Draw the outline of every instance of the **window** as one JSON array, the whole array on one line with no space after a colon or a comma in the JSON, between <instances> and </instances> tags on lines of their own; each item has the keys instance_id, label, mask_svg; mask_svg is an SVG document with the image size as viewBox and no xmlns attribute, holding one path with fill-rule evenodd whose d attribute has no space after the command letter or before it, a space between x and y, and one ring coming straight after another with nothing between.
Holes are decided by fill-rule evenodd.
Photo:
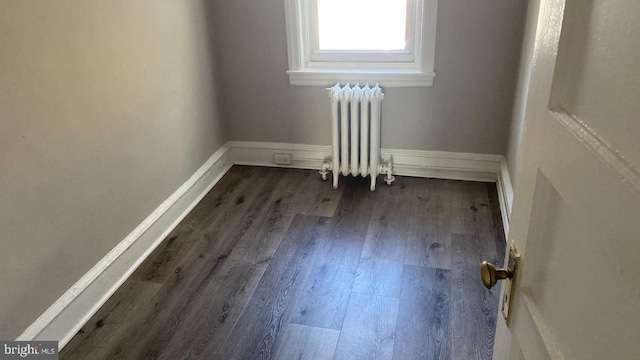
<instances>
[{"instance_id":1,"label":"window","mask_svg":"<svg viewBox=\"0 0 640 360\"><path fill-rule=\"evenodd\" d=\"M437 0L286 0L286 10L289 65L288 73L291 85L310 85L329 86L338 82L379 82L384 86L431 86L435 75L433 71L437 4Z\"/></svg>"}]
</instances>

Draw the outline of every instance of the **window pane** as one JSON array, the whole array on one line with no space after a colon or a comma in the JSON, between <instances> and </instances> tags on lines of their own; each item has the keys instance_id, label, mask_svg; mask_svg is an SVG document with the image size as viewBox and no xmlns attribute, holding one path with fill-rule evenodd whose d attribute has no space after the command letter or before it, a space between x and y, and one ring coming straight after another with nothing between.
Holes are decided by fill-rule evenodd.
<instances>
[{"instance_id":1,"label":"window pane","mask_svg":"<svg viewBox=\"0 0 640 360\"><path fill-rule=\"evenodd\" d=\"M318 8L319 50L404 50L406 46L406 30L407 0L317 0Z\"/></svg>"}]
</instances>

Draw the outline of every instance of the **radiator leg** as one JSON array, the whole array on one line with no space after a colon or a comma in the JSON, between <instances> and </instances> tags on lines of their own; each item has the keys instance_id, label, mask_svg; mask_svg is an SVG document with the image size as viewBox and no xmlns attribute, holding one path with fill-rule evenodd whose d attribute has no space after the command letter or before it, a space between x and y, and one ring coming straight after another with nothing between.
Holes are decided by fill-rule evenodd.
<instances>
[{"instance_id":1,"label":"radiator leg","mask_svg":"<svg viewBox=\"0 0 640 360\"><path fill-rule=\"evenodd\" d=\"M387 172L385 179L385 183L386 181L387 185L391 185L394 180L395 182L395 177L390 173L392 172Z\"/></svg>"},{"instance_id":2,"label":"radiator leg","mask_svg":"<svg viewBox=\"0 0 640 360\"><path fill-rule=\"evenodd\" d=\"M328 170L330 170L332 166L330 161L324 161L319 172L321 175L323 180L326 181L327 179Z\"/></svg>"},{"instance_id":3,"label":"radiator leg","mask_svg":"<svg viewBox=\"0 0 640 360\"><path fill-rule=\"evenodd\" d=\"M372 173L371 175L371 180L370 191L375 191L376 185L376 175L375 177Z\"/></svg>"},{"instance_id":4,"label":"radiator leg","mask_svg":"<svg viewBox=\"0 0 640 360\"><path fill-rule=\"evenodd\" d=\"M390 160L387 164L381 165L380 168L380 173L381 173L385 174L385 178L384 180L389 186L395 179L395 178L392 174L392 165Z\"/></svg>"},{"instance_id":5,"label":"radiator leg","mask_svg":"<svg viewBox=\"0 0 640 360\"><path fill-rule=\"evenodd\" d=\"M333 178L333 188L336 189L338 188L338 183L339 171L335 170L332 170Z\"/></svg>"}]
</instances>

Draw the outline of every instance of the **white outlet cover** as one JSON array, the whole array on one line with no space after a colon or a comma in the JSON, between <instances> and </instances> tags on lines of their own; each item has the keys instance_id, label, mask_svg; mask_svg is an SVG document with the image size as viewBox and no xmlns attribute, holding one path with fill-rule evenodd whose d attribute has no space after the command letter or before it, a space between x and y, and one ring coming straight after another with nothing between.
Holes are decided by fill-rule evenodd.
<instances>
[{"instance_id":1,"label":"white outlet cover","mask_svg":"<svg viewBox=\"0 0 640 360\"><path fill-rule=\"evenodd\" d=\"M284 165L291 165L291 154L274 154L274 160L275 164Z\"/></svg>"}]
</instances>

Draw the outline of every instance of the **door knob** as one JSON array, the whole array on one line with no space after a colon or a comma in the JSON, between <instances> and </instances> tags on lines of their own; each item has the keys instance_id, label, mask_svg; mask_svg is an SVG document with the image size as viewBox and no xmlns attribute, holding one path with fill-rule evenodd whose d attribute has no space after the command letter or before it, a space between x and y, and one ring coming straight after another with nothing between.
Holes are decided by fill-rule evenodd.
<instances>
[{"instance_id":1,"label":"door knob","mask_svg":"<svg viewBox=\"0 0 640 360\"><path fill-rule=\"evenodd\" d=\"M485 287L489 289L496 285L497 281L509 278L510 280L513 276L513 272L509 270L501 269L497 269L493 264L486 261L483 261L480 267L482 281Z\"/></svg>"},{"instance_id":2,"label":"door knob","mask_svg":"<svg viewBox=\"0 0 640 360\"><path fill-rule=\"evenodd\" d=\"M481 262L480 268L481 278L484 285L488 290L495 286L498 280L507 280L502 284L501 303L501 311L508 327L509 325L511 303L515 294L514 290L515 282L517 282L520 260L520 255L513 240L509 245L508 257L505 261L506 269L496 269L496 266L486 261Z\"/></svg>"}]
</instances>

